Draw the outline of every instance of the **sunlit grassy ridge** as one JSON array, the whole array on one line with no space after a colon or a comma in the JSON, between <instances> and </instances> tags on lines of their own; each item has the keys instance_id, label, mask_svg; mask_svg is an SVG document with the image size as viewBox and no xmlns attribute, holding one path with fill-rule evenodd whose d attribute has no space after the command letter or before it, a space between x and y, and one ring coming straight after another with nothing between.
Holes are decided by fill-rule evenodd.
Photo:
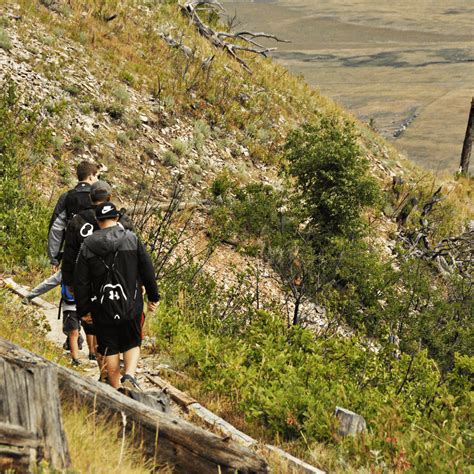
<instances>
[{"instance_id":1,"label":"sunlit grassy ridge","mask_svg":"<svg viewBox=\"0 0 474 474\"><path fill-rule=\"evenodd\" d=\"M238 134L239 141L248 145L255 158L272 161L278 146L283 140L285 133L295 124L321 113L345 113L332 102L308 87L304 81L292 75L285 69L264 58L247 55L246 59L253 73L247 73L223 51L213 48L180 13L176 2L132 1L86 1L75 0L63 5L59 2L58 14L34 2L21 1L22 11L27 17L41 22L51 34L48 42L60 44L63 37L73 40L84 47L90 57L89 65L94 74L106 81L104 89L111 89L119 83L125 84L142 93L154 96L159 102L169 105L173 110L193 116L204 117L210 124ZM193 50L193 57L187 58L181 51L172 49L160 37L160 32L169 32ZM214 57L208 70L202 68L203 59ZM113 14L118 15L111 22L105 20ZM71 56L66 62L75 60Z\"/></svg>"}]
</instances>

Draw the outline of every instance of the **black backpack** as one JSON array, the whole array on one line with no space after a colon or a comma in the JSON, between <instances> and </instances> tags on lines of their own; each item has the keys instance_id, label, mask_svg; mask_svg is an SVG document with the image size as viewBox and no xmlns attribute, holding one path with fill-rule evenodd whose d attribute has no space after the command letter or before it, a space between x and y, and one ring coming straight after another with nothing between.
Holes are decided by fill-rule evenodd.
<instances>
[{"instance_id":1,"label":"black backpack","mask_svg":"<svg viewBox=\"0 0 474 474\"><path fill-rule=\"evenodd\" d=\"M67 193L65 204L66 214L66 219L68 223L75 215L84 210L88 209L92 207L92 203L90 197L90 186L84 184L78 186Z\"/></svg>"},{"instance_id":2,"label":"black backpack","mask_svg":"<svg viewBox=\"0 0 474 474\"><path fill-rule=\"evenodd\" d=\"M97 313L101 324L117 324L134 319L135 300L137 292L137 287L132 295L128 288L124 277L115 266L116 258L119 250L117 249L109 266L100 256L96 256L106 268L106 275L100 287L98 294L93 298L100 307L100 309Z\"/></svg>"}]
</instances>

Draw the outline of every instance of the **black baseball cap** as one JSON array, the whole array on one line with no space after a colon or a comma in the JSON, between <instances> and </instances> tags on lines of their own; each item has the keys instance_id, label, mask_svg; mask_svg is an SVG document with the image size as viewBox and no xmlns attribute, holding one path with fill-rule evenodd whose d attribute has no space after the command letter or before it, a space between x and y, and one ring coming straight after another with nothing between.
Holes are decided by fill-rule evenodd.
<instances>
[{"instance_id":1,"label":"black baseball cap","mask_svg":"<svg viewBox=\"0 0 474 474\"><path fill-rule=\"evenodd\" d=\"M115 218L119 216L119 212L116 207L113 203L107 201L107 202L102 203L97 206L95 212L96 218L97 220L110 219Z\"/></svg>"},{"instance_id":2,"label":"black baseball cap","mask_svg":"<svg viewBox=\"0 0 474 474\"><path fill-rule=\"evenodd\" d=\"M90 195L93 202L104 201L110 198L111 192L111 187L108 183L104 181L99 180L91 185Z\"/></svg>"}]
</instances>

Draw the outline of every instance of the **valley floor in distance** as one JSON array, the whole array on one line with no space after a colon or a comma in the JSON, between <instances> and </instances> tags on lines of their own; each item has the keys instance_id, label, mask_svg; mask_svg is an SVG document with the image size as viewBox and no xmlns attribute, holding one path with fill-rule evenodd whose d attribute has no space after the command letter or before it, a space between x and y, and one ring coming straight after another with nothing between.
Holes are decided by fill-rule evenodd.
<instances>
[{"instance_id":1,"label":"valley floor in distance","mask_svg":"<svg viewBox=\"0 0 474 474\"><path fill-rule=\"evenodd\" d=\"M458 169L471 100L474 94L474 4L463 0L424 2L398 0L383 2L376 0L301 0L265 1L251 2L224 2L228 15L236 14L243 28L275 34L291 43L278 43L274 57L296 74L302 74L309 83L350 111L361 120L367 122L372 119L378 131L411 160L426 169L442 172L455 173Z\"/></svg>"}]
</instances>

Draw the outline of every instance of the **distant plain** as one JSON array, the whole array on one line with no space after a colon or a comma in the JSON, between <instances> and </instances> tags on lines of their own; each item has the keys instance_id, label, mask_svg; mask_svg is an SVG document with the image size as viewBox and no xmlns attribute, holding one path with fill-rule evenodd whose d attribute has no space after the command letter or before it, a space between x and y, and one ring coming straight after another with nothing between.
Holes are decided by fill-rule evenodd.
<instances>
[{"instance_id":1,"label":"distant plain","mask_svg":"<svg viewBox=\"0 0 474 474\"><path fill-rule=\"evenodd\" d=\"M296 74L302 74L309 83L349 110L362 121L373 123L377 129L411 160L427 169L452 173L457 171L471 99L474 95L474 0L394 0L390 1L368 0L295 0L273 1L264 0L257 2L224 2L226 10L231 17L235 12L240 23L239 27L276 34L292 43L278 43L274 57Z\"/></svg>"}]
</instances>

